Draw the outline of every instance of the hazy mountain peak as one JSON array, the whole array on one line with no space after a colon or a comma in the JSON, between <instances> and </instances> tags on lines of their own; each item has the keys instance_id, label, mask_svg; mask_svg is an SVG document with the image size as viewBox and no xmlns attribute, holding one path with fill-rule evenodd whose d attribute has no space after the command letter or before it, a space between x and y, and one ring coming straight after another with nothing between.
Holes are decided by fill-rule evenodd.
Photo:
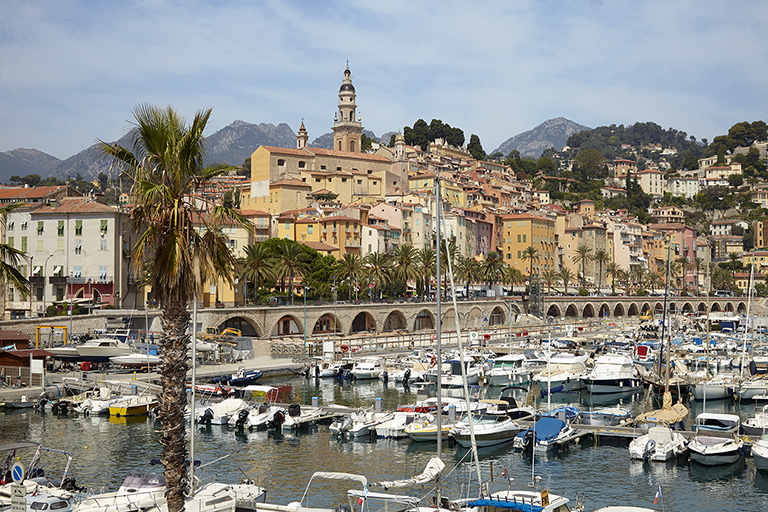
<instances>
[{"instance_id":1,"label":"hazy mountain peak","mask_svg":"<svg viewBox=\"0 0 768 512\"><path fill-rule=\"evenodd\" d=\"M501 152L505 157L513 150L519 151L521 156L525 156L539 158L545 149L552 147L559 151L564 147L570 135L591 128L579 124L562 117L557 117L546 121L530 130L511 137L492 152Z\"/></svg>"}]
</instances>

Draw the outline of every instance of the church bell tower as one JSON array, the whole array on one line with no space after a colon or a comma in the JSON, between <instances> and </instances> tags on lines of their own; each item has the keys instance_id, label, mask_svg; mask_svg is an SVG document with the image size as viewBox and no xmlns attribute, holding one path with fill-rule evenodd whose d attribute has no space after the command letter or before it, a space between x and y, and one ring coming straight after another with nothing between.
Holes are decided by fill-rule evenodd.
<instances>
[{"instance_id":1,"label":"church bell tower","mask_svg":"<svg viewBox=\"0 0 768 512\"><path fill-rule=\"evenodd\" d=\"M361 152L361 137L363 129L360 116L355 119L356 113L356 107L355 100L356 96L355 89L351 80L351 73L347 64L344 74L344 79L339 91L339 103L333 126L334 139L333 150L352 152Z\"/></svg>"}]
</instances>

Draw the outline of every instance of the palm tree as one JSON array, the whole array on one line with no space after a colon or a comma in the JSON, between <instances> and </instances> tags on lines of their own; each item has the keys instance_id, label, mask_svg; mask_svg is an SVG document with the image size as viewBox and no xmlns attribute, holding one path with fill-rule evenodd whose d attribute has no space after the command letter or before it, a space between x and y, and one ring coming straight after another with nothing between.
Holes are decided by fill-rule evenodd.
<instances>
[{"instance_id":1,"label":"palm tree","mask_svg":"<svg viewBox=\"0 0 768 512\"><path fill-rule=\"evenodd\" d=\"M727 257L728 259L731 263L732 271L731 269L732 275L735 275L735 269L736 263L740 261L741 260L741 256L739 253L735 252L730 252L732 253L728 253Z\"/></svg>"},{"instance_id":2,"label":"palm tree","mask_svg":"<svg viewBox=\"0 0 768 512\"><path fill-rule=\"evenodd\" d=\"M379 293L379 298L381 295L381 289L390 282L390 263L387 255L376 252L370 253L363 258L364 271L369 281L369 285L375 287Z\"/></svg>"},{"instance_id":3,"label":"palm tree","mask_svg":"<svg viewBox=\"0 0 768 512\"><path fill-rule=\"evenodd\" d=\"M430 247L426 247L418 251L416 260L421 278L423 291L426 295L430 295L430 278L435 277L436 267L436 251Z\"/></svg>"},{"instance_id":4,"label":"palm tree","mask_svg":"<svg viewBox=\"0 0 768 512\"><path fill-rule=\"evenodd\" d=\"M278 246L277 255L278 264L277 265L277 277L281 279L288 277L289 281L290 302L293 303L294 288L293 286L294 278L298 275L302 276L302 282L305 280L304 277L309 270L309 257L300 244L291 240L285 240Z\"/></svg>"},{"instance_id":5,"label":"palm tree","mask_svg":"<svg viewBox=\"0 0 768 512\"><path fill-rule=\"evenodd\" d=\"M458 251L457 245L452 241L448 242L442 241L441 246L441 273L439 287L440 293L442 293L442 282L445 282L445 288L447 292L448 271L449 273L448 257L450 254L450 261L452 268L455 264L457 259Z\"/></svg>"},{"instance_id":6,"label":"palm tree","mask_svg":"<svg viewBox=\"0 0 768 512\"><path fill-rule=\"evenodd\" d=\"M459 256L456 267L456 275L457 279L466 282L466 297L469 298L470 285L481 277L481 266L478 261L471 257L463 257Z\"/></svg>"},{"instance_id":7,"label":"palm tree","mask_svg":"<svg viewBox=\"0 0 768 512\"><path fill-rule=\"evenodd\" d=\"M657 289L663 287L664 283L662 275L658 272L653 271L648 273L647 278L647 282L648 286L652 289Z\"/></svg>"},{"instance_id":8,"label":"palm tree","mask_svg":"<svg viewBox=\"0 0 768 512\"><path fill-rule=\"evenodd\" d=\"M215 276L231 283L235 261L221 232L221 225L225 222L249 228L249 223L237 211L214 204L201 204L201 196L195 193L209 180L233 168L229 165L208 163L204 146L204 131L211 114L210 109L197 112L190 126L171 106L164 109L144 104L134 108L135 128L132 134L133 150L99 141L100 149L115 160L116 165L134 178L132 188L134 207L131 213L132 226L140 234L132 251L134 267L138 270L145 263L152 261L152 293L162 309L163 333L159 336L164 360L161 366L162 390L158 415L162 428L161 439L167 507L170 512L177 512L183 508L188 481L186 466L188 458L184 413L187 403L186 384L190 318L188 307L190 301L201 294L205 275ZM197 230L195 222L201 223L205 229Z\"/></svg>"},{"instance_id":9,"label":"palm tree","mask_svg":"<svg viewBox=\"0 0 768 512\"><path fill-rule=\"evenodd\" d=\"M571 281L573 281L574 277L571 271L566 267L562 267L559 273L560 278L563 283L564 289L566 296L568 293L568 286Z\"/></svg>"},{"instance_id":10,"label":"palm tree","mask_svg":"<svg viewBox=\"0 0 768 512\"><path fill-rule=\"evenodd\" d=\"M557 283L558 279L558 273L553 270L545 270L542 274L543 280L548 289L548 294L551 295L551 289L553 285Z\"/></svg>"},{"instance_id":11,"label":"palm tree","mask_svg":"<svg viewBox=\"0 0 768 512\"><path fill-rule=\"evenodd\" d=\"M696 257L693 262L694 267L696 274L696 291L697 297L700 292L699 288L700 288L699 274L701 269L704 264L704 259L700 257Z\"/></svg>"},{"instance_id":12,"label":"palm tree","mask_svg":"<svg viewBox=\"0 0 768 512\"><path fill-rule=\"evenodd\" d=\"M645 284L647 284L645 281L645 277L647 273L647 269L641 265L636 265L630 269L629 278L638 287L635 289L643 289Z\"/></svg>"},{"instance_id":13,"label":"palm tree","mask_svg":"<svg viewBox=\"0 0 768 512\"><path fill-rule=\"evenodd\" d=\"M245 248L245 256L242 262L242 278L253 282L254 286L254 304L258 298L258 292L262 288L265 280L274 278L274 267L276 260L267 246L260 243L256 243Z\"/></svg>"},{"instance_id":14,"label":"palm tree","mask_svg":"<svg viewBox=\"0 0 768 512\"><path fill-rule=\"evenodd\" d=\"M338 263L334 276L338 278L342 281L346 280L348 283L348 289L349 295L348 300L352 302L352 288L358 277L362 274L363 268L362 260L356 254L350 253L346 253L342 259Z\"/></svg>"},{"instance_id":15,"label":"palm tree","mask_svg":"<svg viewBox=\"0 0 768 512\"><path fill-rule=\"evenodd\" d=\"M526 278L523 274L517 267L513 266L505 266L504 273L503 277L504 281L514 287L516 285L525 283Z\"/></svg>"},{"instance_id":16,"label":"palm tree","mask_svg":"<svg viewBox=\"0 0 768 512\"><path fill-rule=\"evenodd\" d=\"M682 276L682 285L683 291L687 292L687 271L691 268L692 264L689 260L687 256L682 256L677 259L678 268Z\"/></svg>"},{"instance_id":17,"label":"palm tree","mask_svg":"<svg viewBox=\"0 0 768 512\"><path fill-rule=\"evenodd\" d=\"M500 254L495 251L489 251L486 255L482 263L482 271L489 284L491 285L500 281L503 270L504 270L505 264Z\"/></svg>"},{"instance_id":18,"label":"palm tree","mask_svg":"<svg viewBox=\"0 0 768 512\"><path fill-rule=\"evenodd\" d=\"M18 290L23 298L28 297L30 292L29 287L29 281L18 269L22 261L27 259L25 253L3 242L0 246L0 285L12 284L15 289ZM8 213L23 205L20 203L14 203L0 207L0 222L5 232L5 225Z\"/></svg>"},{"instance_id":19,"label":"palm tree","mask_svg":"<svg viewBox=\"0 0 768 512\"><path fill-rule=\"evenodd\" d=\"M618 264L614 262L609 262L606 267L606 273L611 277L612 281L612 294L616 295L615 294L615 282L618 275L621 269Z\"/></svg>"},{"instance_id":20,"label":"palm tree","mask_svg":"<svg viewBox=\"0 0 768 512\"><path fill-rule=\"evenodd\" d=\"M528 246L527 248L522 251L521 257L523 261L529 261L529 282L532 278L534 264L539 260L539 254L537 249L532 246Z\"/></svg>"},{"instance_id":21,"label":"palm tree","mask_svg":"<svg viewBox=\"0 0 768 512\"><path fill-rule=\"evenodd\" d=\"M581 267L582 281L582 287L585 287L586 275L586 264L593 259L592 253L592 248L580 243L576 250L577 253L573 260L577 263L580 263Z\"/></svg>"},{"instance_id":22,"label":"palm tree","mask_svg":"<svg viewBox=\"0 0 768 512\"><path fill-rule=\"evenodd\" d=\"M417 264L417 257L418 251L410 244L399 245L392 253L391 260L395 277L403 282L403 287L407 292L407 281L416 279L418 275Z\"/></svg>"},{"instance_id":23,"label":"palm tree","mask_svg":"<svg viewBox=\"0 0 768 512\"><path fill-rule=\"evenodd\" d=\"M611 262L611 256L607 251L603 249L598 249L593 256L593 261L597 262L599 266L598 279L598 290L602 289L602 277L603 265Z\"/></svg>"}]
</instances>

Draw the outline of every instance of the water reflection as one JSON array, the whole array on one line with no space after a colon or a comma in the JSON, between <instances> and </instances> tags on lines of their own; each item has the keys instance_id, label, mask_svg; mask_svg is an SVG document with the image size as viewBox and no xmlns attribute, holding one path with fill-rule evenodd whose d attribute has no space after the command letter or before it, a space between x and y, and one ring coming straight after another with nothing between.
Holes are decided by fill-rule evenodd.
<instances>
[{"instance_id":1,"label":"water reflection","mask_svg":"<svg viewBox=\"0 0 768 512\"><path fill-rule=\"evenodd\" d=\"M743 458L734 463L726 465L710 466L704 466L691 461L690 466L690 476L695 481L705 483L709 483L719 481L726 481L741 476L745 469L745 462Z\"/></svg>"}]
</instances>

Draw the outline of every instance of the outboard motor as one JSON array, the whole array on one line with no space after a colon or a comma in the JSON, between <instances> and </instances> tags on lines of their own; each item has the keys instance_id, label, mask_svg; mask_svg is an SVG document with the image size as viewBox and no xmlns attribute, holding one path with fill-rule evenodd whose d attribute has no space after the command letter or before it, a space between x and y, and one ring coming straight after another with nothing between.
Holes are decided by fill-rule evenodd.
<instances>
[{"instance_id":1,"label":"outboard motor","mask_svg":"<svg viewBox=\"0 0 768 512\"><path fill-rule=\"evenodd\" d=\"M294 417L299 417L301 413L301 409L300 404L296 403L294 404L290 404L288 407L288 412L289 416Z\"/></svg>"},{"instance_id":2,"label":"outboard motor","mask_svg":"<svg viewBox=\"0 0 768 512\"><path fill-rule=\"evenodd\" d=\"M319 365L315 365L314 368L314 372L315 378L319 378L320 376L320 367Z\"/></svg>"},{"instance_id":3,"label":"outboard motor","mask_svg":"<svg viewBox=\"0 0 768 512\"><path fill-rule=\"evenodd\" d=\"M37 405L37 406L39 409L43 409L47 403L48 401L47 397L45 395L41 395L38 400Z\"/></svg>"},{"instance_id":4,"label":"outboard motor","mask_svg":"<svg viewBox=\"0 0 768 512\"><path fill-rule=\"evenodd\" d=\"M653 439L649 439L646 444L644 448L643 455L643 460L646 461L650 460L650 458L655 450L656 446L656 441Z\"/></svg>"},{"instance_id":5,"label":"outboard motor","mask_svg":"<svg viewBox=\"0 0 768 512\"><path fill-rule=\"evenodd\" d=\"M340 505L334 509L334 512L351 512L349 508L345 505L341 504L343 505Z\"/></svg>"},{"instance_id":6,"label":"outboard motor","mask_svg":"<svg viewBox=\"0 0 768 512\"><path fill-rule=\"evenodd\" d=\"M249 415L249 413L248 409L244 409L239 412L238 417L236 421L236 427L239 428L243 428L247 419Z\"/></svg>"},{"instance_id":7,"label":"outboard motor","mask_svg":"<svg viewBox=\"0 0 768 512\"><path fill-rule=\"evenodd\" d=\"M275 413L271 420L267 422L268 429L269 428L279 429L284 422L285 416L282 410L280 410L275 412Z\"/></svg>"},{"instance_id":8,"label":"outboard motor","mask_svg":"<svg viewBox=\"0 0 768 512\"><path fill-rule=\"evenodd\" d=\"M524 437L523 451L525 452L534 450L533 449L535 440L533 431L528 430L530 431L527 431Z\"/></svg>"},{"instance_id":9,"label":"outboard motor","mask_svg":"<svg viewBox=\"0 0 768 512\"><path fill-rule=\"evenodd\" d=\"M86 491L86 487L81 487L77 485L75 477L68 477L63 480L61 487L63 489L72 492L82 492Z\"/></svg>"},{"instance_id":10,"label":"outboard motor","mask_svg":"<svg viewBox=\"0 0 768 512\"><path fill-rule=\"evenodd\" d=\"M214 414L211 408L207 408L204 412L203 414L198 421L199 422L197 423L210 425L211 422Z\"/></svg>"},{"instance_id":11,"label":"outboard motor","mask_svg":"<svg viewBox=\"0 0 768 512\"><path fill-rule=\"evenodd\" d=\"M389 378L388 371L386 370L384 370L382 376L383 374L383 379L384 383L388 383Z\"/></svg>"},{"instance_id":12,"label":"outboard motor","mask_svg":"<svg viewBox=\"0 0 768 512\"><path fill-rule=\"evenodd\" d=\"M411 369L409 368L407 368L404 373L403 378L404 385L408 385L410 381L411 373Z\"/></svg>"}]
</instances>

